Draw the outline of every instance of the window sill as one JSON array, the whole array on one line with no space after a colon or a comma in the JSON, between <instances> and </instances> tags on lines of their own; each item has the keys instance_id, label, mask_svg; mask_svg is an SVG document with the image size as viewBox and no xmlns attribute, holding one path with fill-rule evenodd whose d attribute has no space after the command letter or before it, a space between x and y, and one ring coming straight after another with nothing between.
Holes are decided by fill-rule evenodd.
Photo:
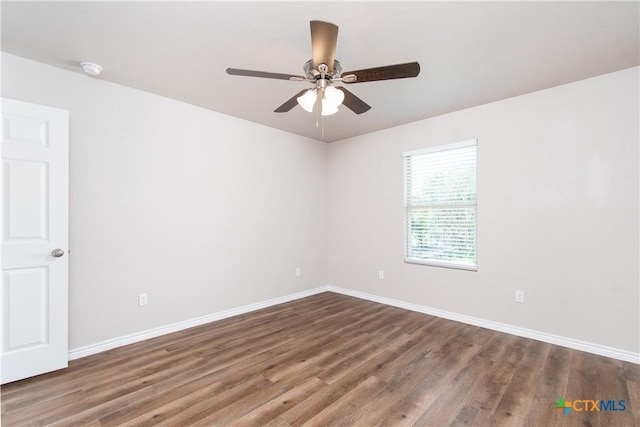
<instances>
[{"instance_id":1,"label":"window sill","mask_svg":"<svg viewBox=\"0 0 640 427\"><path fill-rule=\"evenodd\" d=\"M465 264L453 263L442 261L427 260L418 258L405 258L403 262L410 264L414 264L430 266L447 268L464 270L471 271L477 271L477 265L469 265Z\"/></svg>"}]
</instances>

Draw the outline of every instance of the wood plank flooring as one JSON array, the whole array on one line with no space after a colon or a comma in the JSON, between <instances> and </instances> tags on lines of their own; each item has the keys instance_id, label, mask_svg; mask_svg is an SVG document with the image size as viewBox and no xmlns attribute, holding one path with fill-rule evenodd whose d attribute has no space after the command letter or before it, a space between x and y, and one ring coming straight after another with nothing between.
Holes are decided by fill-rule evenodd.
<instances>
[{"instance_id":1,"label":"wood plank flooring","mask_svg":"<svg viewBox=\"0 0 640 427\"><path fill-rule=\"evenodd\" d=\"M406 426L489 425L522 426L640 426L640 366L333 293L325 293L123 347L71 362L70 368L2 386L2 426L241 426ZM571 411L567 414L553 407L558 399L625 400L626 411Z\"/></svg>"}]
</instances>

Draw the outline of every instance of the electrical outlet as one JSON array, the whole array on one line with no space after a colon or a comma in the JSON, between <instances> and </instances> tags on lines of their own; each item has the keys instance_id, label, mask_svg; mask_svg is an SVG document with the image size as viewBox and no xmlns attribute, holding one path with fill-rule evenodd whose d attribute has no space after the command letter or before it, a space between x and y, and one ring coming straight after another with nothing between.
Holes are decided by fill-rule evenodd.
<instances>
[{"instance_id":1,"label":"electrical outlet","mask_svg":"<svg viewBox=\"0 0 640 427\"><path fill-rule=\"evenodd\" d=\"M515 301L518 303L523 303L525 302L525 298L524 291L518 290L516 290L515 293Z\"/></svg>"},{"instance_id":2,"label":"electrical outlet","mask_svg":"<svg viewBox=\"0 0 640 427\"><path fill-rule=\"evenodd\" d=\"M140 293L138 297L138 302L139 306L144 306L148 304L148 294L146 293Z\"/></svg>"},{"instance_id":3,"label":"electrical outlet","mask_svg":"<svg viewBox=\"0 0 640 427\"><path fill-rule=\"evenodd\" d=\"M295 275L297 276L301 276L301 269L302 268L298 267L295 270Z\"/></svg>"},{"instance_id":4,"label":"electrical outlet","mask_svg":"<svg viewBox=\"0 0 640 427\"><path fill-rule=\"evenodd\" d=\"M383 270L379 270L378 275L380 280L384 279L384 272Z\"/></svg>"}]
</instances>

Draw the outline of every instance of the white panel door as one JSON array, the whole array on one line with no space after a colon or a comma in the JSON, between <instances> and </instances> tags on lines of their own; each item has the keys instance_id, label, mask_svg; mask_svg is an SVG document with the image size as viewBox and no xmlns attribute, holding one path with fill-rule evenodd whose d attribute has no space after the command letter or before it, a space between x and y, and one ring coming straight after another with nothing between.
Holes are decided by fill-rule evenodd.
<instances>
[{"instance_id":1,"label":"white panel door","mask_svg":"<svg viewBox=\"0 0 640 427\"><path fill-rule=\"evenodd\" d=\"M2 235L2 287L0 291L0 336L1 356L0 377L3 384L68 366L68 115L66 111L2 98L1 129L3 207L0 211Z\"/></svg>"}]
</instances>

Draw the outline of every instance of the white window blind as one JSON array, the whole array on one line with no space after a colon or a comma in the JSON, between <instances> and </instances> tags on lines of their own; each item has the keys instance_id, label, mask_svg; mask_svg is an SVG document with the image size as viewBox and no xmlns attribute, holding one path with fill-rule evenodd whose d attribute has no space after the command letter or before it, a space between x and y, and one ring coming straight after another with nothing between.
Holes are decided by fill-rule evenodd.
<instances>
[{"instance_id":1,"label":"white window blind","mask_svg":"<svg viewBox=\"0 0 640 427\"><path fill-rule=\"evenodd\" d=\"M475 140L404 153L405 187L405 262L476 270L476 195L477 191L476 172L476 162L477 144Z\"/></svg>"}]
</instances>

